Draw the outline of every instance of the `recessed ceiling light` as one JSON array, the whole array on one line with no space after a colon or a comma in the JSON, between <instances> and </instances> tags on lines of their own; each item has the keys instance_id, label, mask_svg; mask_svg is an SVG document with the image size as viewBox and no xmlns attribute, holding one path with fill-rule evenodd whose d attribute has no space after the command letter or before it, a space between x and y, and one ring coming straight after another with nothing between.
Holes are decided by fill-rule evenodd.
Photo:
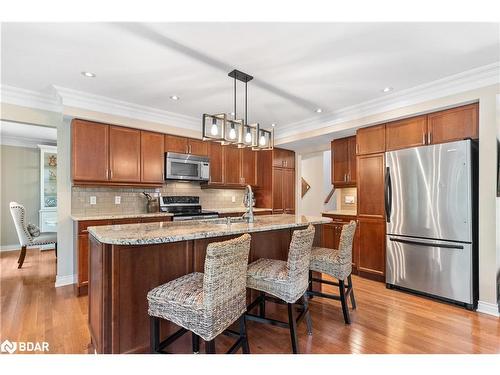
<instances>
[{"instance_id":1,"label":"recessed ceiling light","mask_svg":"<svg viewBox=\"0 0 500 375\"><path fill-rule=\"evenodd\" d=\"M382 88L382 92L386 93L391 91L394 89L391 87L385 87L383 90Z\"/></svg>"},{"instance_id":2,"label":"recessed ceiling light","mask_svg":"<svg viewBox=\"0 0 500 375\"><path fill-rule=\"evenodd\" d=\"M92 78L96 77L96 74L92 73L93 72L82 71L81 74L86 77Z\"/></svg>"},{"instance_id":3,"label":"recessed ceiling light","mask_svg":"<svg viewBox=\"0 0 500 375\"><path fill-rule=\"evenodd\" d=\"M314 111L317 113L322 113L323 110L320 108L318 108Z\"/></svg>"},{"instance_id":4,"label":"recessed ceiling light","mask_svg":"<svg viewBox=\"0 0 500 375\"><path fill-rule=\"evenodd\" d=\"M235 116L235 113L233 112L228 113L232 116Z\"/></svg>"},{"instance_id":5,"label":"recessed ceiling light","mask_svg":"<svg viewBox=\"0 0 500 375\"><path fill-rule=\"evenodd\" d=\"M170 99L175 100L179 100L180 99L179 96L175 95L170 96Z\"/></svg>"},{"instance_id":6,"label":"recessed ceiling light","mask_svg":"<svg viewBox=\"0 0 500 375\"><path fill-rule=\"evenodd\" d=\"M272 123L271 126L274 127L276 126L276 123Z\"/></svg>"}]
</instances>

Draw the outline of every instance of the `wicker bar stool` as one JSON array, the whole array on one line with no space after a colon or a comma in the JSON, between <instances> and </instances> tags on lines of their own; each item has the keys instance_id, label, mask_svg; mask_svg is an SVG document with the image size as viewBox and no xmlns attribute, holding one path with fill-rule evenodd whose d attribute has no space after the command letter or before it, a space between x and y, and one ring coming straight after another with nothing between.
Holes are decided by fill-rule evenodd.
<instances>
[{"instance_id":1,"label":"wicker bar stool","mask_svg":"<svg viewBox=\"0 0 500 375\"><path fill-rule=\"evenodd\" d=\"M346 298L350 296L352 307L354 310L356 306L351 276L352 268L352 246L356 228L356 221L351 220L349 224L344 225L342 229L338 250L326 248L314 247L311 252L311 258L309 276L309 295L333 299L341 301L342 309L345 323L350 325L350 318ZM334 295L318 292L312 290L312 282L318 282L339 287L339 295ZM311 275L313 271L323 273L338 279L338 283L322 279L315 278ZM348 282L347 287L345 284L346 277Z\"/></svg>"},{"instance_id":2,"label":"wicker bar stool","mask_svg":"<svg viewBox=\"0 0 500 375\"><path fill-rule=\"evenodd\" d=\"M293 353L299 353L296 328L298 324L305 316L308 334L312 334L312 324L309 312L307 291L310 256L315 230L314 226L310 225L307 229L294 231L290 245L287 261L266 259L259 259L248 266L247 277L247 287L261 292L259 297L248 306L247 319L290 329L290 333ZM265 305L266 301L288 305L288 323L265 317ZM295 305L299 299L302 299L299 316L295 317ZM250 314L251 310L259 304L259 315Z\"/></svg>"},{"instance_id":3,"label":"wicker bar stool","mask_svg":"<svg viewBox=\"0 0 500 375\"><path fill-rule=\"evenodd\" d=\"M193 352L198 353L200 337L205 341L205 348L207 353L215 354L215 337L222 333L238 339L227 353L235 353L240 347L245 354L250 353L247 337L245 320L246 302L246 276L251 237L248 233L235 239L216 243L211 243L207 246L204 273L197 272L185 275L153 289L147 294L148 304L148 311L151 323L150 332L150 347L152 353L165 353L164 349L188 331L192 332ZM182 327L160 343L160 319L165 319ZM239 319L239 332L227 329Z\"/></svg>"}]
</instances>

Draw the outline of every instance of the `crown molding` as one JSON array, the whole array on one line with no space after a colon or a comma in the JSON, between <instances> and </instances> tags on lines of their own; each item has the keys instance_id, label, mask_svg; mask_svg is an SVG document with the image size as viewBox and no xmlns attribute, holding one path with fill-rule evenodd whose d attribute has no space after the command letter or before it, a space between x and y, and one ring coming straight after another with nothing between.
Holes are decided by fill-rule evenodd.
<instances>
[{"instance_id":1,"label":"crown molding","mask_svg":"<svg viewBox=\"0 0 500 375\"><path fill-rule=\"evenodd\" d=\"M496 62L491 64L476 68L440 79L404 90L398 91L380 98L371 100L312 118L284 125L276 130L276 140L298 135L299 134L323 128L328 128L341 123L392 110L459 93L476 89L500 83L500 62Z\"/></svg>"},{"instance_id":2,"label":"crown molding","mask_svg":"<svg viewBox=\"0 0 500 375\"><path fill-rule=\"evenodd\" d=\"M37 138L33 138L13 136L6 136L2 135L0 143L2 145L18 147L35 148L39 148L39 146L54 146L58 143L54 140L55 141L45 139Z\"/></svg>"},{"instance_id":3,"label":"crown molding","mask_svg":"<svg viewBox=\"0 0 500 375\"><path fill-rule=\"evenodd\" d=\"M92 111L157 123L164 124L185 129L199 130L201 119L196 118L189 116L167 111L123 101L58 86L53 86L54 90L60 98L64 107L74 107Z\"/></svg>"},{"instance_id":4,"label":"crown molding","mask_svg":"<svg viewBox=\"0 0 500 375\"><path fill-rule=\"evenodd\" d=\"M34 108L54 112L61 112L62 109L60 100L54 92L39 92L2 84L0 86L0 101L3 103L15 104L23 107Z\"/></svg>"}]
</instances>

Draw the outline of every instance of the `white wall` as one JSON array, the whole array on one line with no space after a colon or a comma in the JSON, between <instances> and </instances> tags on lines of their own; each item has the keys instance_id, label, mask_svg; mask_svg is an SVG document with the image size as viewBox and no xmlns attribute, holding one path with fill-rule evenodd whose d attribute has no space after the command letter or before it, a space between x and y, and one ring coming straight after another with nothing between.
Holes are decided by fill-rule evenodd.
<instances>
[{"instance_id":1,"label":"white wall","mask_svg":"<svg viewBox=\"0 0 500 375\"><path fill-rule=\"evenodd\" d=\"M298 212L303 215L321 216L322 211L334 209L336 204L335 196L331 199L328 205L323 204L332 187L330 175L331 151L317 152L300 155L300 168L297 172L297 177L299 181L297 193L299 202L298 207ZM311 187L304 197L301 199L301 176L307 181Z\"/></svg>"}]
</instances>

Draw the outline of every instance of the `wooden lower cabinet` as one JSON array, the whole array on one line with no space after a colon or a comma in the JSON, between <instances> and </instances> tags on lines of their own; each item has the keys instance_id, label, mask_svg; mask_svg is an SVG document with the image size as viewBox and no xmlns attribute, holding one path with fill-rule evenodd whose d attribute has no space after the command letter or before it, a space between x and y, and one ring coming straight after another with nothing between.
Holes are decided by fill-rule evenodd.
<instances>
[{"instance_id":1,"label":"wooden lower cabinet","mask_svg":"<svg viewBox=\"0 0 500 375\"><path fill-rule=\"evenodd\" d=\"M385 236L386 230L386 223L384 219L379 219L358 217L359 235L359 246L358 275L380 281L385 281L385 264L386 240Z\"/></svg>"},{"instance_id":2,"label":"wooden lower cabinet","mask_svg":"<svg viewBox=\"0 0 500 375\"><path fill-rule=\"evenodd\" d=\"M171 217L165 216L153 216L155 217L128 218L109 220L87 220L75 222L76 239L75 243L77 256L78 267L78 278L76 286L77 295L84 295L88 292L87 288L88 284L89 266L88 261L89 253L89 234L87 228L93 226L114 225L118 225L140 223L149 223L154 222L171 221Z\"/></svg>"}]
</instances>

